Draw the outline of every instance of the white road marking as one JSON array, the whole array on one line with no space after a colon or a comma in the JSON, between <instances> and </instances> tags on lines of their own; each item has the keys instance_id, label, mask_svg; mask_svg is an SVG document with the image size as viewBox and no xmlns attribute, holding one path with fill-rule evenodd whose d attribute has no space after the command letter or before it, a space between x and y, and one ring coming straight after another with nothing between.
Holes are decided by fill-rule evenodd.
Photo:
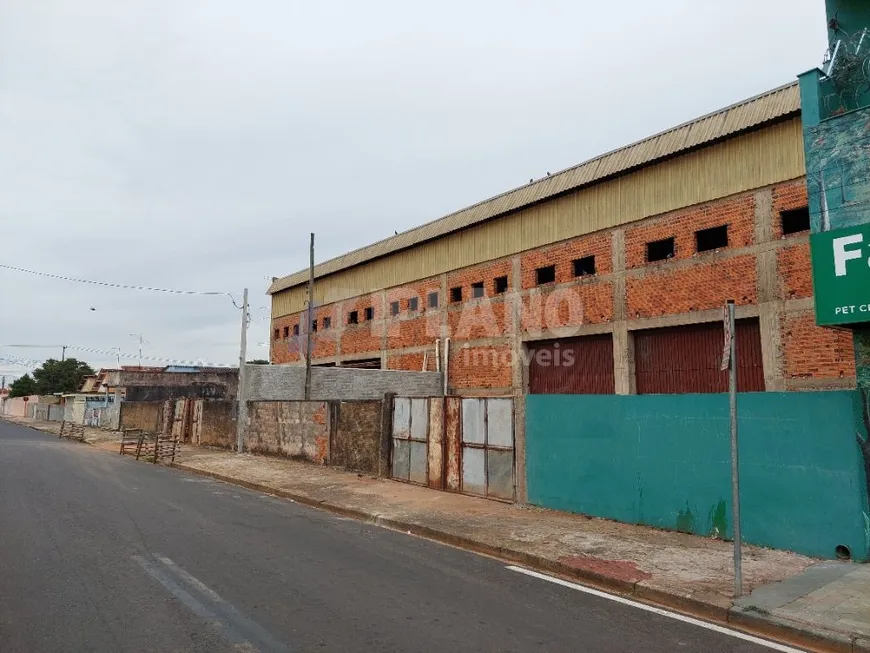
<instances>
[{"instance_id":1,"label":"white road marking","mask_svg":"<svg viewBox=\"0 0 870 653\"><path fill-rule=\"evenodd\" d=\"M520 567L512 566L506 566L509 570L556 584L601 598L666 617L756 644L783 653L806 653L801 649L790 647L721 626L684 615L608 593Z\"/></svg>"}]
</instances>

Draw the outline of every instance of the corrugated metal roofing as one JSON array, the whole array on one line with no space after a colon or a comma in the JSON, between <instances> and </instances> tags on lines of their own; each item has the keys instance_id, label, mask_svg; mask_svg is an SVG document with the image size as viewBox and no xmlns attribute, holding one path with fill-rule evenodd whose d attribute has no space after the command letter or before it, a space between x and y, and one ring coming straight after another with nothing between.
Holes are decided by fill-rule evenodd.
<instances>
[{"instance_id":1,"label":"corrugated metal roofing","mask_svg":"<svg viewBox=\"0 0 870 653\"><path fill-rule=\"evenodd\" d=\"M471 206L434 221L319 264L315 266L315 276L319 278L414 246L566 192L652 163L666 157L708 144L800 112L800 98L798 84L794 82L699 118L638 142L600 156L563 171ZM267 292L271 294L308 282L308 271L304 270L274 281Z\"/></svg>"}]
</instances>

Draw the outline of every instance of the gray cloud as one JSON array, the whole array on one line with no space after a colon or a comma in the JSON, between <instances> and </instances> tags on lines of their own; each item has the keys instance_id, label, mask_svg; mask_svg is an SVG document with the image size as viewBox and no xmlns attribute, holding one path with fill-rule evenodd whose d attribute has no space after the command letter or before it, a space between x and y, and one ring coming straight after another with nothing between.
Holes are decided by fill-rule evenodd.
<instances>
[{"instance_id":1,"label":"gray cloud","mask_svg":"<svg viewBox=\"0 0 870 653\"><path fill-rule=\"evenodd\" d=\"M443 2L423 8L397 1L315 3L277 0L240 3L229 0L83 2L10 0L0 6L0 262L62 274L125 283L235 292L250 286L254 311L251 357L267 354L255 344L268 339L266 280L306 266L308 231L318 232L318 258L325 259L415 225L774 86L819 63L825 44L823 3L818 0L739 2L707 7L683 0L650 3L635 0L613 6L563 2ZM130 332L146 334L146 354L229 363L237 359L238 314L228 299L167 296L97 288L0 271L0 343L46 342L135 351ZM40 359L53 351L0 349L0 353ZM87 356L95 365L112 364L111 356Z\"/></svg>"}]
</instances>

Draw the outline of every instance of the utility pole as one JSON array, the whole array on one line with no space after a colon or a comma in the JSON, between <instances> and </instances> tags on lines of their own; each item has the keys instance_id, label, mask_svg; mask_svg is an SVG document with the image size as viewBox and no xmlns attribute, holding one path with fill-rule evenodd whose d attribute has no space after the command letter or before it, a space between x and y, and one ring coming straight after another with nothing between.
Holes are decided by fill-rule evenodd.
<instances>
[{"instance_id":1,"label":"utility pole","mask_svg":"<svg viewBox=\"0 0 870 653\"><path fill-rule=\"evenodd\" d=\"M241 327L240 349L237 396L237 440L236 447L237 453L242 453L244 436L246 430L247 424L246 385L246 374L245 370L246 362L247 337L248 317L248 289L245 288L243 294L243 301Z\"/></svg>"},{"instance_id":2,"label":"utility pole","mask_svg":"<svg viewBox=\"0 0 870 653\"><path fill-rule=\"evenodd\" d=\"M735 312L735 305L733 299L726 302L724 318L725 334L725 342L722 369L726 369L726 363L729 374L729 402L731 453L732 505L733 538L734 544L734 571L735 597L739 599L742 595L742 551L740 505L737 406L737 354Z\"/></svg>"},{"instance_id":3,"label":"utility pole","mask_svg":"<svg viewBox=\"0 0 870 653\"><path fill-rule=\"evenodd\" d=\"M310 258L309 271L308 294L308 305L306 329L306 361L305 392L304 396L305 400L310 400L311 390L311 370L312 348L312 340L314 299L313 295L314 287L314 247L315 233L310 233Z\"/></svg>"},{"instance_id":4,"label":"utility pole","mask_svg":"<svg viewBox=\"0 0 870 653\"><path fill-rule=\"evenodd\" d=\"M68 346L64 345L62 347L62 356L61 360L62 362L65 361L65 353L67 349L67 347Z\"/></svg>"}]
</instances>

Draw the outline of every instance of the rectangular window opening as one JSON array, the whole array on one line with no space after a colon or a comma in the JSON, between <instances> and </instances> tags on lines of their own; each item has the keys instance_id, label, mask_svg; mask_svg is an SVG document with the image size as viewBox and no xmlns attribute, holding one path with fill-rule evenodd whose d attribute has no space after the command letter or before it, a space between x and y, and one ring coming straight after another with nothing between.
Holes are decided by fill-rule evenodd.
<instances>
[{"instance_id":1,"label":"rectangular window opening","mask_svg":"<svg viewBox=\"0 0 870 653\"><path fill-rule=\"evenodd\" d=\"M415 312L419 310L419 298L414 297L409 299L408 304L408 310L411 312Z\"/></svg>"},{"instance_id":2,"label":"rectangular window opening","mask_svg":"<svg viewBox=\"0 0 870 653\"><path fill-rule=\"evenodd\" d=\"M502 294L508 291L508 276L501 276L494 279L494 290L495 294Z\"/></svg>"},{"instance_id":3,"label":"rectangular window opening","mask_svg":"<svg viewBox=\"0 0 870 653\"><path fill-rule=\"evenodd\" d=\"M393 301L390 305L390 312L391 316L395 316L399 315L400 309L400 303L397 301Z\"/></svg>"},{"instance_id":4,"label":"rectangular window opening","mask_svg":"<svg viewBox=\"0 0 870 653\"><path fill-rule=\"evenodd\" d=\"M331 317L324 317L322 323L323 321L323 330L327 330L331 328Z\"/></svg>"},{"instance_id":5,"label":"rectangular window opening","mask_svg":"<svg viewBox=\"0 0 870 653\"><path fill-rule=\"evenodd\" d=\"M808 207L804 207L798 209L783 211L780 214L783 237L784 236L809 231L810 229L810 215Z\"/></svg>"},{"instance_id":6,"label":"rectangular window opening","mask_svg":"<svg viewBox=\"0 0 870 653\"><path fill-rule=\"evenodd\" d=\"M536 284L541 285L555 282L556 274L556 269L555 265L551 265L536 269Z\"/></svg>"},{"instance_id":7,"label":"rectangular window opening","mask_svg":"<svg viewBox=\"0 0 870 653\"><path fill-rule=\"evenodd\" d=\"M359 322L359 315L358 311L351 311L348 316L348 324L358 324Z\"/></svg>"},{"instance_id":8,"label":"rectangular window opening","mask_svg":"<svg viewBox=\"0 0 870 653\"><path fill-rule=\"evenodd\" d=\"M450 300L455 303L462 301L462 287L455 287L450 289Z\"/></svg>"},{"instance_id":9,"label":"rectangular window opening","mask_svg":"<svg viewBox=\"0 0 870 653\"><path fill-rule=\"evenodd\" d=\"M728 229L727 224L715 227L701 230L695 232L696 244L696 252L702 252L711 251L728 247Z\"/></svg>"},{"instance_id":10,"label":"rectangular window opening","mask_svg":"<svg viewBox=\"0 0 870 653\"><path fill-rule=\"evenodd\" d=\"M317 320L313 320L311 326L312 332L317 332L318 330L318 324Z\"/></svg>"},{"instance_id":11,"label":"rectangular window opening","mask_svg":"<svg viewBox=\"0 0 870 653\"><path fill-rule=\"evenodd\" d=\"M364 309L364 318L366 321L370 321L374 319L374 308L372 307L368 307Z\"/></svg>"},{"instance_id":12,"label":"rectangular window opening","mask_svg":"<svg viewBox=\"0 0 870 653\"><path fill-rule=\"evenodd\" d=\"M288 338L290 333L288 325L283 328L283 336L284 338Z\"/></svg>"},{"instance_id":13,"label":"rectangular window opening","mask_svg":"<svg viewBox=\"0 0 870 653\"><path fill-rule=\"evenodd\" d=\"M299 324L297 324L293 326L293 334L294 336L298 336L299 334Z\"/></svg>"},{"instance_id":14,"label":"rectangular window opening","mask_svg":"<svg viewBox=\"0 0 870 653\"><path fill-rule=\"evenodd\" d=\"M647 261L650 262L660 261L673 258L675 254L675 239L673 237L647 243Z\"/></svg>"},{"instance_id":15,"label":"rectangular window opening","mask_svg":"<svg viewBox=\"0 0 870 653\"><path fill-rule=\"evenodd\" d=\"M574 275L575 277L579 277L596 274L595 261L595 256L587 256L573 261Z\"/></svg>"},{"instance_id":16,"label":"rectangular window opening","mask_svg":"<svg viewBox=\"0 0 870 653\"><path fill-rule=\"evenodd\" d=\"M439 304L438 297L438 292L431 292L428 296L428 308L437 308Z\"/></svg>"},{"instance_id":17,"label":"rectangular window opening","mask_svg":"<svg viewBox=\"0 0 870 653\"><path fill-rule=\"evenodd\" d=\"M280 338L280 330L279 328L275 328L274 331L274 339L277 340Z\"/></svg>"},{"instance_id":18,"label":"rectangular window opening","mask_svg":"<svg viewBox=\"0 0 870 653\"><path fill-rule=\"evenodd\" d=\"M472 298L481 298L485 296L485 291L484 282L479 282L473 283L471 287L472 291Z\"/></svg>"}]
</instances>

